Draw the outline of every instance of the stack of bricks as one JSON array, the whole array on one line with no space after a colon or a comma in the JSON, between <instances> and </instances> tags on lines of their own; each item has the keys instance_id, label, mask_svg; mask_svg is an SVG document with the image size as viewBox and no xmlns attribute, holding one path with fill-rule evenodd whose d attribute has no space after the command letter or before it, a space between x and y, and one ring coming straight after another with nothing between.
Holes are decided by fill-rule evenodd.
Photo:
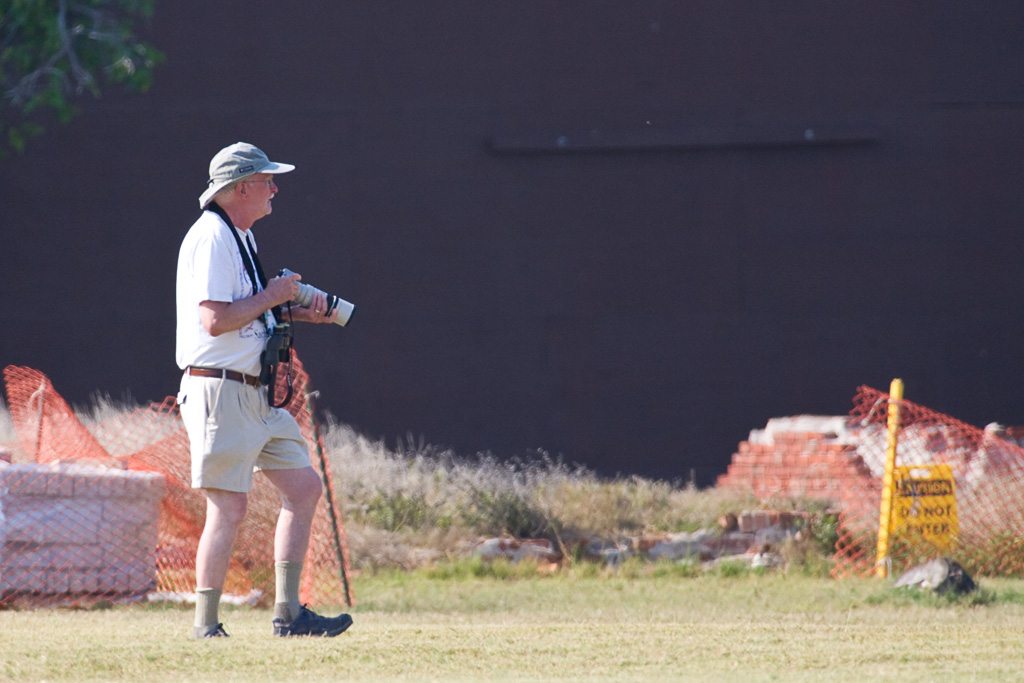
<instances>
[{"instance_id":1,"label":"stack of bricks","mask_svg":"<svg viewBox=\"0 0 1024 683\"><path fill-rule=\"evenodd\" d=\"M74 464L0 464L0 604L25 596L73 599L89 596L118 599L142 596L155 588L159 511L164 489L164 477L160 473L132 471Z\"/></svg>"},{"instance_id":2,"label":"stack of bricks","mask_svg":"<svg viewBox=\"0 0 1024 683\"><path fill-rule=\"evenodd\" d=\"M848 491L872 487L875 478L857 451L857 445L834 433L811 429L804 431L777 431L765 433L753 432L750 440L741 442L725 474L718 477L718 487L751 490L761 499L777 496L839 502Z\"/></svg>"}]
</instances>

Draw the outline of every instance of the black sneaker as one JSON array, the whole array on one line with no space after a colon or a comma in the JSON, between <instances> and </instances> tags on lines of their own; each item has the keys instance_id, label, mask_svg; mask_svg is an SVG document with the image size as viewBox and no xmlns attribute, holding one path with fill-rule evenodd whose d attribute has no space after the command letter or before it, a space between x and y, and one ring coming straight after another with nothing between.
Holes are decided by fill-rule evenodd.
<instances>
[{"instance_id":1,"label":"black sneaker","mask_svg":"<svg viewBox=\"0 0 1024 683\"><path fill-rule=\"evenodd\" d=\"M222 623L218 623L212 626L194 626L192 635L193 639L197 639L219 637L229 637L229 635L224 629Z\"/></svg>"},{"instance_id":2,"label":"black sneaker","mask_svg":"<svg viewBox=\"0 0 1024 683\"><path fill-rule=\"evenodd\" d=\"M338 635L350 627L354 620L347 614L342 614L337 617L324 617L317 614L303 605L299 616L289 623L280 618L273 618L273 632L275 636L312 636L333 637Z\"/></svg>"}]
</instances>

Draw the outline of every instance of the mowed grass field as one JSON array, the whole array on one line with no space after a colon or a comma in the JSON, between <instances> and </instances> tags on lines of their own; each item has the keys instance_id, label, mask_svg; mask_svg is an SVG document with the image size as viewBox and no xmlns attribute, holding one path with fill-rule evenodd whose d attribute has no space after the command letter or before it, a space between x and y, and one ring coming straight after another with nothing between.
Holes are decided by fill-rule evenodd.
<instances>
[{"instance_id":1,"label":"mowed grass field","mask_svg":"<svg viewBox=\"0 0 1024 683\"><path fill-rule=\"evenodd\" d=\"M953 600L892 590L885 580L835 580L782 574L724 573L685 576L673 571L567 571L536 578L521 571L502 577L430 572L388 572L356 579L355 626L335 639L281 639L272 637L269 610L225 607L221 616L232 638L202 641L190 640L191 608L150 605L83 610L0 611L0 680L264 681L277 680L442 681L528 680L533 681L606 680L843 681L1024 680L1024 581L980 579L981 591L971 598ZM325 607L322 611L334 615L340 608Z\"/></svg>"}]
</instances>

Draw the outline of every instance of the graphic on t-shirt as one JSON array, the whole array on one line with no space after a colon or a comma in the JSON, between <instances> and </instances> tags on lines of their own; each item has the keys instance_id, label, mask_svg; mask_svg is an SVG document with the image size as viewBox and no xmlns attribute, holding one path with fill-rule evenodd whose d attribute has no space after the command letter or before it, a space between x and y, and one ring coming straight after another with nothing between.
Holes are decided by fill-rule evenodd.
<instances>
[{"instance_id":1,"label":"graphic on t-shirt","mask_svg":"<svg viewBox=\"0 0 1024 683\"><path fill-rule=\"evenodd\" d=\"M251 323L241 328L238 332L240 338L247 339L265 339L269 337L269 333L266 322L266 314L259 317ZM248 298L254 294L253 286L249 279L248 274L241 260L240 254L236 254L236 269L238 281L237 285L240 287L242 293L240 299Z\"/></svg>"},{"instance_id":2,"label":"graphic on t-shirt","mask_svg":"<svg viewBox=\"0 0 1024 683\"><path fill-rule=\"evenodd\" d=\"M264 322L264 316L262 316L239 330L239 337L247 339L266 339L269 335L268 331Z\"/></svg>"}]
</instances>

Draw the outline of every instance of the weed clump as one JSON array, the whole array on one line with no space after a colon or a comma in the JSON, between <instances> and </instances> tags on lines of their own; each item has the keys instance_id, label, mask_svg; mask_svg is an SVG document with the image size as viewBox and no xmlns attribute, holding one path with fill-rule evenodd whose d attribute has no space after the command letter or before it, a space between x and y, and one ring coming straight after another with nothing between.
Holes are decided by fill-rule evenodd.
<instances>
[{"instance_id":1,"label":"weed clump","mask_svg":"<svg viewBox=\"0 0 1024 683\"><path fill-rule=\"evenodd\" d=\"M520 539L545 538L572 565L585 565L583 549L593 540L601 539L621 545L638 536L720 529L718 520L732 512L764 506L752 494L720 489L699 490L692 485L636 477L601 478L587 468L538 452L527 458L501 460L489 454L466 457L419 443L390 450L329 418L323 436L353 550L355 566L362 569L399 568L409 569L441 561L459 568L438 571L470 571L458 562L479 539L496 536ZM793 549L788 562L812 575L827 573L827 556L836 536L836 518L824 513L812 515L805 536L814 538ZM644 568L660 575L689 575L700 570L700 563L674 562ZM628 562L614 569L621 574L632 571ZM492 566L486 570L489 576L504 570ZM718 572L729 576L730 567L719 567Z\"/></svg>"}]
</instances>

